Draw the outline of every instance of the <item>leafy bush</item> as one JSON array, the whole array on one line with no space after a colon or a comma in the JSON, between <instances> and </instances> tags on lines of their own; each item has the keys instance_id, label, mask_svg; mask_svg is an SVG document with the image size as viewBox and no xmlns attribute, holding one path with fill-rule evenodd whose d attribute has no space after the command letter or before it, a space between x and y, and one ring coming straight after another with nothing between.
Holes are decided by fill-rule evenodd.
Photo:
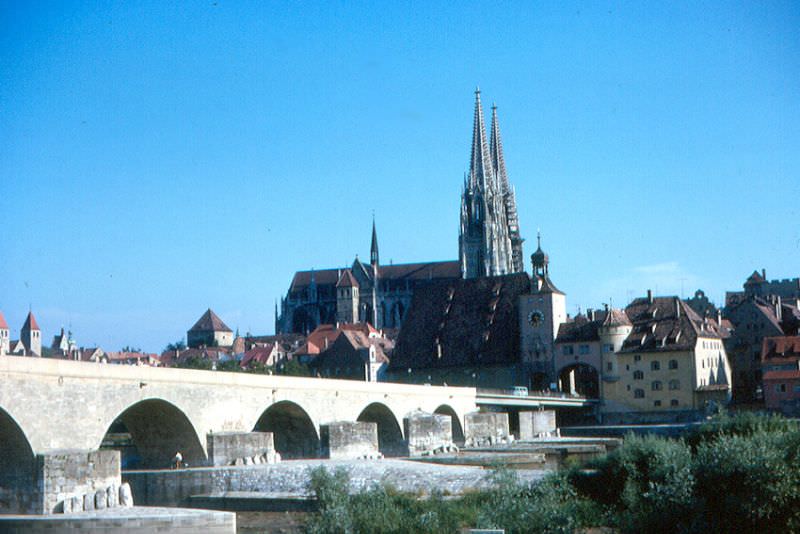
<instances>
[{"instance_id":1,"label":"leafy bush","mask_svg":"<svg viewBox=\"0 0 800 534\"><path fill-rule=\"evenodd\" d=\"M589 464L587 470L572 470L568 475L568 479L578 492L602 505L610 507L615 518L612 522L626 532L679 532L688 530L694 485L691 450L681 441L674 441L652 436L638 437L630 434L620 447L608 455Z\"/></svg>"},{"instance_id":2,"label":"leafy bush","mask_svg":"<svg viewBox=\"0 0 800 534\"><path fill-rule=\"evenodd\" d=\"M800 441L799 433L773 432L758 432L748 435L719 435L716 439L700 444L695 461L696 494L695 529L719 532L777 532L781 531L794 532L800 530L800 466L797 462L798 448Z\"/></svg>"},{"instance_id":3,"label":"leafy bush","mask_svg":"<svg viewBox=\"0 0 800 534\"><path fill-rule=\"evenodd\" d=\"M765 415L752 412L742 412L732 415L723 412L689 432L686 441L695 451L701 443L710 441L722 436L748 436L758 433L766 433L787 432L797 430L798 426L796 421L774 414Z\"/></svg>"}]
</instances>

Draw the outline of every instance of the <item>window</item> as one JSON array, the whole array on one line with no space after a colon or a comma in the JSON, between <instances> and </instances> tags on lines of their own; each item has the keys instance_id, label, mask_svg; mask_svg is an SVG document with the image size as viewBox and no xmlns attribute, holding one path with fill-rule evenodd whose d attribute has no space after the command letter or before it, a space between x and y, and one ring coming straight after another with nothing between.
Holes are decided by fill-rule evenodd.
<instances>
[{"instance_id":1,"label":"window","mask_svg":"<svg viewBox=\"0 0 800 534\"><path fill-rule=\"evenodd\" d=\"M656 360L655 360L651 362L651 370L657 371L655 370L660 370L660 361Z\"/></svg>"},{"instance_id":2,"label":"window","mask_svg":"<svg viewBox=\"0 0 800 534\"><path fill-rule=\"evenodd\" d=\"M659 381L653 381L651 384L651 389L654 391L661 391L662 389L662 383Z\"/></svg>"},{"instance_id":3,"label":"window","mask_svg":"<svg viewBox=\"0 0 800 534\"><path fill-rule=\"evenodd\" d=\"M630 365L626 364L626 371L629 371L630 369Z\"/></svg>"},{"instance_id":4,"label":"window","mask_svg":"<svg viewBox=\"0 0 800 534\"><path fill-rule=\"evenodd\" d=\"M800 393L800 384L796 384L795 386L794 384L794 392L796 393Z\"/></svg>"},{"instance_id":5,"label":"window","mask_svg":"<svg viewBox=\"0 0 800 534\"><path fill-rule=\"evenodd\" d=\"M629 385L627 385L627 391L630 391L631 390L631 386Z\"/></svg>"},{"instance_id":6,"label":"window","mask_svg":"<svg viewBox=\"0 0 800 534\"><path fill-rule=\"evenodd\" d=\"M669 390L679 390L680 388L680 384L679 380L670 380L669 383Z\"/></svg>"},{"instance_id":7,"label":"window","mask_svg":"<svg viewBox=\"0 0 800 534\"><path fill-rule=\"evenodd\" d=\"M634 392L634 397L637 398L643 398L645 397L645 393L643 389L636 389Z\"/></svg>"},{"instance_id":8,"label":"window","mask_svg":"<svg viewBox=\"0 0 800 534\"><path fill-rule=\"evenodd\" d=\"M579 346L579 353L583 355L588 354L589 354L590 350L589 349L589 345L583 344Z\"/></svg>"},{"instance_id":9,"label":"window","mask_svg":"<svg viewBox=\"0 0 800 534\"><path fill-rule=\"evenodd\" d=\"M634 355L634 362L639 362L641 359L641 355Z\"/></svg>"},{"instance_id":10,"label":"window","mask_svg":"<svg viewBox=\"0 0 800 534\"><path fill-rule=\"evenodd\" d=\"M607 362L607 371L612 371L613 369L613 367L612 362Z\"/></svg>"},{"instance_id":11,"label":"window","mask_svg":"<svg viewBox=\"0 0 800 534\"><path fill-rule=\"evenodd\" d=\"M562 351L564 356L565 355L573 355L574 351L573 346L571 345L564 345Z\"/></svg>"},{"instance_id":12,"label":"window","mask_svg":"<svg viewBox=\"0 0 800 534\"><path fill-rule=\"evenodd\" d=\"M673 359L669 361L669 366L668 364L670 370L678 369L678 361L674 359Z\"/></svg>"},{"instance_id":13,"label":"window","mask_svg":"<svg viewBox=\"0 0 800 534\"><path fill-rule=\"evenodd\" d=\"M679 406L679 403L677 399L672 399L670 402L670 406L676 407Z\"/></svg>"},{"instance_id":14,"label":"window","mask_svg":"<svg viewBox=\"0 0 800 534\"><path fill-rule=\"evenodd\" d=\"M654 407L660 407L661 405L661 401L659 400L655 400L654 403Z\"/></svg>"},{"instance_id":15,"label":"window","mask_svg":"<svg viewBox=\"0 0 800 534\"><path fill-rule=\"evenodd\" d=\"M606 353L615 351L614 350L614 345L612 344L604 344L603 347L603 352L607 352Z\"/></svg>"},{"instance_id":16,"label":"window","mask_svg":"<svg viewBox=\"0 0 800 534\"><path fill-rule=\"evenodd\" d=\"M633 378L636 380L643 380L644 376L644 374L642 371L638 370L633 373Z\"/></svg>"},{"instance_id":17,"label":"window","mask_svg":"<svg viewBox=\"0 0 800 534\"><path fill-rule=\"evenodd\" d=\"M775 388L776 392L782 393L786 392L786 384L777 384Z\"/></svg>"}]
</instances>

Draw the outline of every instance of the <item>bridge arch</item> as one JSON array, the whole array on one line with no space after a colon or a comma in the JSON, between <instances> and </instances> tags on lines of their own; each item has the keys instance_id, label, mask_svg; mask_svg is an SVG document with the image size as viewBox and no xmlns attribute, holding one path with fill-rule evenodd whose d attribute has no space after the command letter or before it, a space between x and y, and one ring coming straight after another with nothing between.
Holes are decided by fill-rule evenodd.
<instances>
[{"instance_id":1,"label":"bridge arch","mask_svg":"<svg viewBox=\"0 0 800 534\"><path fill-rule=\"evenodd\" d=\"M560 369L558 374L559 378L559 386L561 391L567 393L573 393L590 398L599 398L599 374L597 369L593 366L582 362L578 362L566 366Z\"/></svg>"},{"instance_id":2,"label":"bridge arch","mask_svg":"<svg viewBox=\"0 0 800 534\"><path fill-rule=\"evenodd\" d=\"M207 456L201 441L192 423L183 411L170 402L157 398L151 398L134 403L123 411L109 426L99 447L120 449L124 466L128 468L149 469L165 468L169 467L176 452L180 452L184 462L190 466L198 466L207 464ZM129 433L130 443L111 443L110 437L114 434L124 435Z\"/></svg>"},{"instance_id":3,"label":"bridge arch","mask_svg":"<svg viewBox=\"0 0 800 534\"><path fill-rule=\"evenodd\" d=\"M35 461L34 452L26 435L15 419L5 409L0 408L0 513L18 513L26 505L20 501L21 490L34 487L35 469L34 471Z\"/></svg>"},{"instance_id":4,"label":"bridge arch","mask_svg":"<svg viewBox=\"0 0 800 534\"><path fill-rule=\"evenodd\" d=\"M444 403L434 410L434 414L447 415L451 417L452 435L453 442L460 447L464 445L465 439L463 429L460 418L456 411L450 406Z\"/></svg>"},{"instance_id":5,"label":"bridge arch","mask_svg":"<svg viewBox=\"0 0 800 534\"><path fill-rule=\"evenodd\" d=\"M385 405L379 402L373 402L363 409L357 418L357 421L364 422L372 422L377 424L377 428L379 448L380 452L387 457L395 457L407 455L407 448L404 442L401 426L393 412Z\"/></svg>"},{"instance_id":6,"label":"bridge arch","mask_svg":"<svg viewBox=\"0 0 800 534\"><path fill-rule=\"evenodd\" d=\"M317 428L305 409L293 402L284 400L271 405L262 413L253 430L264 432L272 432L275 448L284 459L301 458L315 458L319 456L320 441Z\"/></svg>"}]
</instances>

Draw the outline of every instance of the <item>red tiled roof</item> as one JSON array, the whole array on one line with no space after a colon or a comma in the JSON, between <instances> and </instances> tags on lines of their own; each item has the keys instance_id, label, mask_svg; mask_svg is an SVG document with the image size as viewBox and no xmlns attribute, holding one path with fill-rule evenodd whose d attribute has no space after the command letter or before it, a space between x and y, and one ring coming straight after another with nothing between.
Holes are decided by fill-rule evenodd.
<instances>
[{"instance_id":1,"label":"red tiled roof","mask_svg":"<svg viewBox=\"0 0 800 534\"><path fill-rule=\"evenodd\" d=\"M761 354L762 360L770 360L778 358L783 359L796 359L800 358L800 336L782 336L778 337L767 337L762 340L762 349Z\"/></svg>"},{"instance_id":2,"label":"red tiled roof","mask_svg":"<svg viewBox=\"0 0 800 534\"><path fill-rule=\"evenodd\" d=\"M8 329L8 326L2 312L0 312L0 329Z\"/></svg>"},{"instance_id":3,"label":"red tiled roof","mask_svg":"<svg viewBox=\"0 0 800 534\"><path fill-rule=\"evenodd\" d=\"M192 332L198 332L219 331L232 332L232 330L209 308L194 325L189 331Z\"/></svg>"},{"instance_id":4,"label":"red tiled roof","mask_svg":"<svg viewBox=\"0 0 800 534\"><path fill-rule=\"evenodd\" d=\"M775 380L800 379L800 369L795 370L782 370L768 371L764 373L763 378L764 381Z\"/></svg>"},{"instance_id":5,"label":"red tiled roof","mask_svg":"<svg viewBox=\"0 0 800 534\"><path fill-rule=\"evenodd\" d=\"M29 330L40 330L40 329L31 311L29 313L23 326L22 329Z\"/></svg>"},{"instance_id":6,"label":"red tiled roof","mask_svg":"<svg viewBox=\"0 0 800 534\"><path fill-rule=\"evenodd\" d=\"M253 362L267 363L274 350L274 345L268 345L256 347L245 352L243 356L240 364L242 368L249 367Z\"/></svg>"}]
</instances>

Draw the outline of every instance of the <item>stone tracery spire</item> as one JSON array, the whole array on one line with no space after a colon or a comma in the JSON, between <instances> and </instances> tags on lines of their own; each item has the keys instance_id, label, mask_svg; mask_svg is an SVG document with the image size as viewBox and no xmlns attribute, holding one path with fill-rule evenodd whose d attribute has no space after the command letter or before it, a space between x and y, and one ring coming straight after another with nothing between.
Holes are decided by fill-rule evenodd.
<instances>
[{"instance_id":1,"label":"stone tracery spire","mask_svg":"<svg viewBox=\"0 0 800 534\"><path fill-rule=\"evenodd\" d=\"M497 176L497 180L504 202L508 232L511 243L513 272L522 272L524 268L524 259L522 247L523 239L521 239L514 188L509 183L505 163L502 143L497 115L497 106L493 104L492 109L492 115L490 131L490 151L493 167Z\"/></svg>"}]
</instances>

